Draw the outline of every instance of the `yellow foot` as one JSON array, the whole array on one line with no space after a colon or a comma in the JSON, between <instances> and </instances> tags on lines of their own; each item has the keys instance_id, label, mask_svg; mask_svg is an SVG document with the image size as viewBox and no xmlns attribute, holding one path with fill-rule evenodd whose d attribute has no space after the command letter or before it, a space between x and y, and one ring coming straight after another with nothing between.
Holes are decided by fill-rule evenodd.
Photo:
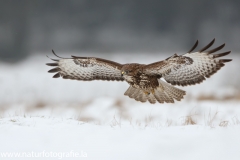
<instances>
[{"instance_id":1,"label":"yellow foot","mask_svg":"<svg viewBox=\"0 0 240 160\"><path fill-rule=\"evenodd\" d=\"M151 92L153 95L155 93L154 89L152 89Z\"/></svg>"},{"instance_id":2,"label":"yellow foot","mask_svg":"<svg viewBox=\"0 0 240 160\"><path fill-rule=\"evenodd\" d=\"M151 94L149 92L145 91L143 92L147 95Z\"/></svg>"}]
</instances>

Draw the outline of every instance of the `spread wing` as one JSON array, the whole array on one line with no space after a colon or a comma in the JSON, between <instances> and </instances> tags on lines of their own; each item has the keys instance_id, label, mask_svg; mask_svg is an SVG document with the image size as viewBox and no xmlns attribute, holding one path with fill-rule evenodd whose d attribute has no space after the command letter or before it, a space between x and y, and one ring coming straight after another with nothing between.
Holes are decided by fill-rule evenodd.
<instances>
[{"instance_id":1,"label":"spread wing","mask_svg":"<svg viewBox=\"0 0 240 160\"><path fill-rule=\"evenodd\" d=\"M158 75L164 78L167 82L172 84L173 85L180 85L182 86L193 85L197 83L201 83L201 82L215 73L222 67L225 65L223 64L232 60L230 59L218 59L216 58L221 57L229 54L231 52L230 51L222 53L215 54L211 54L218 51L222 49L225 45L225 44L222 45L216 48L206 51L209 47L211 47L215 40L214 38L209 44L197 52L191 52L197 47L198 43L198 40L195 44L191 49L190 51L183 55L177 56L179 55L175 54L171 57L170 57L165 60L150 64L145 66L145 71L147 74L154 75Z\"/></svg>"},{"instance_id":2,"label":"spread wing","mask_svg":"<svg viewBox=\"0 0 240 160\"><path fill-rule=\"evenodd\" d=\"M122 76L121 77L121 72L122 64L121 64L111 61L105 59L90 57L80 57L72 56L72 58L63 58L58 56L52 51L54 55L62 59L55 60L57 59L51 59L56 62L54 63L47 63L46 65L50 66L54 66L56 67L48 71L50 73L56 73L53 77L53 78L57 78L61 77L65 79L81 80L85 81L98 80L113 80L122 81L124 80Z\"/></svg>"}]
</instances>

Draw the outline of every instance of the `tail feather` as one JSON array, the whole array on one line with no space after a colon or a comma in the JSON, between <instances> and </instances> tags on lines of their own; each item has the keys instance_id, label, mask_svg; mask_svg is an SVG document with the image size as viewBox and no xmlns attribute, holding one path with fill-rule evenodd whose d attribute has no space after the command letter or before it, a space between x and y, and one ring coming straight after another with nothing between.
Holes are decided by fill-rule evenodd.
<instances>
[{"instance_id":1,"label":"tail feather","mask_svg":"<svg viewBox=\"0 0 240 160\"><path fill-rule=\"evenodd\" d=\"M164 95L162 92L158 92L158 91L154 93L154 95L156 99L159 103L164 103L164 98L165 100Z\"/></svg>"},{"instance_id":2,"label":"tail feather","mask_svg":"<svg viewBox=\"0 0 240 160\"><path fill-rule=\"evenodd\" d=\"M167 103L174 103L174 101L170 93L168 92L164 92L165 98L166 98L165 101Z\"/></svg>"},{"instance_id":3,"label":"tail feather","mask_svg":"<svg viewBox=\"0 0 240 160\"><path fill-rule=\"evenodd\" d=\"M155 90L155 94L154 95L156 99L157 99L159 103L165 103L163 102L170 103L174 103L174 101L171 95L166 92L165 92L161 89L159 87Z\"/></svg>"},{"instance_id":4,"label":"tail feather","mask_svg":"<svg viewBox=\"0 0 240 160\"><path fill-rule=\"evenodd\" d=\"M147 98L143 92L142 93L140 89L139 92L139 93L136 97L137 102L138 101L145 102L147 101Z\"/></svg>"},{"instance_id":5,"label":"tail feather","mask_svg":"<svg viewBox=\"0 0 240 160\"><path fill-rule=\"evenodd\" d=\"M125 95L129 95L131 92L131 87L132 89L131 85L124 94Z\"/></svg>"},{"instance_id":6,"label":"tail feather","mask_svg":"<svg viewBox=\"0 0 240 160\"><path fill-rule=\"evenodd\" d=\"M148 101L153 104L156 103L156 99L154 95L151 93L147 96Z\"/></svg>"},{"instance_id":7,"label":"tail feather","mask_svg":"<svg viewBox=\"0 0 240 160\"><path fill-rule=\"evenodd\" d=\"M146 102L148 99L144 92L140 89L132 87L131 85L126 92L123 94L130 97L131 98L135 99L137 101Z\"/></svg>"},{"instance_id":8,"label":"tail feather","mask_svg":"<svg viewBox=\"0 0 240 160\"><path fill-rule=\"evenodd\" d=\"M158 80L159 84L159 86L153 91L155 92L149 92L149 94L146 94L143 89L132 87L134 86L130 86L124 94L125 95L136 100L137 101L145 102L148 101L153 104L157 101L160 103L165 103L163 102L170 103L174 103L174 100L180 101L186 93L186 92L171 85L161 80Z\"/></svg>"},{"instance_id":9,"label":"tail feather","mask_svg":"<svg viewBox=\"0 0 240 160\"><path fill-rule=\"evenodd\" d=\"M126 90L125 95L127 95L131 98L134 98L136 95L138 91L138 90L132 87L129 87L127 91Z\"/></svg>"},{"instance_id":10,"label":"tail feather","mask_svg":"<svg viewBox=\"0 0 240 160\"><path fill-rule=\"evenodd\" d=\"M170 93L165 91L166 92L162 91L161 92L163 93L164 97L163 97L166 103L174 103L174 101L171 94ZM159 90L158 91L159 93Z\"/></svg>"},{"instance_id":11,"label":"tail feather","mask_svg":"<svg viewBox=\"0 0 240 160\"><path fill-rule=\"evenodd\" d=\"M132 94L132 98L135 98L139 96L139 91L141 90L137 89L133 91L135 92Z\"/></svg>"},{"instance_id":12,"label":"tail feather","mask_svg":"<svg viewBox=\"0 0 240 160\"><path fill-rule=\"evenodd\" d=\"M180 101L183 97L185 95L185 91L181 90L170 85L163 81L162 80L161 84L164 84L165 87L164 88L165 93L166 93L171 97L174 99L177 99L175 100Z\"/></svg>"},{"instance_id":13,"label":"tail feather","mask_svg":"<svg viewBox=\"0 0 240 160\"><path fill-rule=\"evenodd\" d=\"M142 96L139 97L139 101L144 102L148 101L147 100L147 96L142 92L140 95Z\"/></svg>"},{"instance_id":14,"label":"tail feather","mask_svg":"<svg viewBox=\"0 0 240 160\"><path fill-rule=\"evenodd\" d=\"M158 86L157 91L164 94L166 96L164 96L162 101L164 101L168 103L174 103L174 99L178 101L180 101L186 93L186 92L171 85L161 80L158 80L159 84L159 88Z\"/></svg>"}]
</instances>

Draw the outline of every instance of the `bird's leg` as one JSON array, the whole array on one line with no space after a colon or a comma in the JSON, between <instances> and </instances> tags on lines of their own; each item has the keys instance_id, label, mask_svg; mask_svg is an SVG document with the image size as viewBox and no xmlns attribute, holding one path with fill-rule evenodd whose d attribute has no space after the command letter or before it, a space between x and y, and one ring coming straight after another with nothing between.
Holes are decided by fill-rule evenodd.
<instances>
[{"instance_id":1,"label":"bird's leg","mask_svg":"<svg viewBox=\"0 0 240 160\"><path fill-rule=\"evenodd\" d=\"M151 94L147 91L145 91L143 92L147 95Z\"/></svg>"},{"instance_id":2,"label":"bird's leg","mask_svg":"<svg viewBox=\"0 0 240 160\"><path fill-rule=\"evenodd\" d=\"M151 89L151 93L154 94L155 93L154 89Z\"/></svg>"},{"instance_id":3,"label":"bird's leg","mask_svg":"<svg viewBox=\"0 0 240 160\"><path fill-rule=\"evenodd\" d=\"M153 94L155 93L154 89L150 89L152 90L149 92L148 91L144 91L144 92L146 95L150 95L150 92Z\"/></svg>"}]
</instances>

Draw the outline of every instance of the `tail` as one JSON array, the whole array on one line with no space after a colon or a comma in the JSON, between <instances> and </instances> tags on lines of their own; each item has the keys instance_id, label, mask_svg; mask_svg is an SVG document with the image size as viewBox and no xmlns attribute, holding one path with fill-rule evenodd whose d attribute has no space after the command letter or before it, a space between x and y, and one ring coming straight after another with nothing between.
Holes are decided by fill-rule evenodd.
<instances>
[{"instance_id":1,"label":"tail","mask_svg":"<svg viewBox=\"0 0 240 160\"><path fill-rule=\"evenodd\" d=\"M186 95L186 92L185 91L175 87L161 80L158 80L159 84L159 88L158 86L157 89L155 89L154 95L158 102L161 103L165 103L163 102L170 103L174 103L174 100L181 101L179 100L183 99L184 95Z\"/></svg>"},{"instance_id":2,"label":"tail","mask_svg":"<svg viewBox=\"0 0 240 160\"><path fill-rule=\"evenodd\" d=\"M184 96L186 93L186 92L171 85L161 80L158 80L159 84L159 86L155 89L154 90L149 92L145 92L144 90L130 86L126 92L123 94L125 95L136 100L137 101L145 102L148 101L153 104L157 101L160 103L165 103L163 102L170 103L174 103L174 100L180 101Z\"/></svg>"}]
</instances>

